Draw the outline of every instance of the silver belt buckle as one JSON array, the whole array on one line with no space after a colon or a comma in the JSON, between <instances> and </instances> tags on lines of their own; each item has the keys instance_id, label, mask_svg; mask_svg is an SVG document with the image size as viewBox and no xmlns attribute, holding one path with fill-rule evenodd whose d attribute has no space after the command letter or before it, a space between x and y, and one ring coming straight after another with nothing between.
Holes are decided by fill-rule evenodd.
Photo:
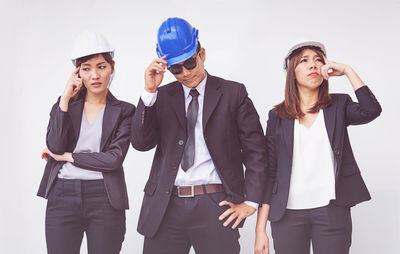
<instances>
[{"instance_id":1,"label":"silver belt buckle","mask_svg":"<svg viewBox=\"0 0 400 254\"><path fill-rule=\"evenodd\" d=\"M189 185L191 186L177 186L178 193L178 197L194 197L194 185ZM191 187L191 193L189 194L182 194L180 193L181 187Z\"/></svg>"}]
</instances>

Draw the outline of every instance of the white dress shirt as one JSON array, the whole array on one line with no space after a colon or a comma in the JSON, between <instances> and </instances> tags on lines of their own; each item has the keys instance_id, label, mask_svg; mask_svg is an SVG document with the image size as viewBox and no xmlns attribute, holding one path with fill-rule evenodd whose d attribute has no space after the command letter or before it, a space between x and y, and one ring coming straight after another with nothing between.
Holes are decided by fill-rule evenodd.
<instances>
[{"instance_id":1,"label":"white dress shirt","mask_svg":"<svg viewBox=\"0 0 400 254\"><path fill-rule=\"evenodd\" d=\"M294 131L293 158L289 193L287 209L307 209L320 207L328 205L331 199L335 199L335 158L329 140L324 120L324 116L321 109L311 127L307 128L299 123L298 119L295 120Z\"/></svg>"},{"instance_id":2,"label":"white dress shirt","mask_svg":"<svg viewBox=\"0 0 400 254\"><path fill-rule=\"evenodd\" d=\"M194 163L185 173L180 164L175 181L175 186L201 185L206 184L220 184L222 183L211 157L204 139L203 130L203 109L205 86L206 88L207 75L198 85L196 88L199 93L198 99L199 107L197 119L195 126L195 152ZM145 106L150 107L156 102L158 91L155 93L150 93L145 90L141 97L141 98ZM187 112L188 107L193 97L189 93L192 88L182 85L185 98L185 112ZM250 201L246 201L247 204L257 209L259 205Z\"/></svg>"}]
</instances>

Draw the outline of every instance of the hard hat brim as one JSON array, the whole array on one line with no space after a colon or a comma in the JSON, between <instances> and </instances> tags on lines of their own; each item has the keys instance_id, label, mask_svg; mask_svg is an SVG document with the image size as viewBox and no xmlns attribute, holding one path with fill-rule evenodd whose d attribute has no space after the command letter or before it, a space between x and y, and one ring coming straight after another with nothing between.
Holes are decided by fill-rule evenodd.
<instances>
[{"instance_id":1,"label":"hard hat brim","mask_svg":"<svg viewBox=\"0 0 400 254\"><path fill-rule=\"evenodd\" d=\"M299 43L291 47L288 52L284 60L284 69L286 70L288 66L288 63L290 59L295 51L300 49L301 48L314 47L320 49L326 57L326 49L324 45L322 43L314 41L307 41L305 42Z\"/></svg>"},{"instance_id":2,"label":"hard hat brim","mask_svg":"<svg viewBox=\"0 0 400 254\"><path fill-rule=\"evenodd\" d=\"M111 55L112 59L114 59L114 49L112 49L109 51L100 52L96 51L90 52L85 55L81 56L77 57L79 56L72 56L71 59L74 66L76 66L76 60L79 58L85 57L91 55L97 54L108 53Z\"/></svg>"},{"instance_id":3,"label":"hard hat brim","mask_svg":"<svg viewBox=\"0 0 400 254\"><path fill-rule=\"evenodd\" d=\"M198 45L198 41L197 39L192 49L189 51L176 57L170 58L168 58L168 54L165 60L167 62L168 66L176 64L183 62L188 59L192 57L195 53L197 49ZM158 50L157 51L158 57L163 57Z\"/></svg>"}]
</instances>

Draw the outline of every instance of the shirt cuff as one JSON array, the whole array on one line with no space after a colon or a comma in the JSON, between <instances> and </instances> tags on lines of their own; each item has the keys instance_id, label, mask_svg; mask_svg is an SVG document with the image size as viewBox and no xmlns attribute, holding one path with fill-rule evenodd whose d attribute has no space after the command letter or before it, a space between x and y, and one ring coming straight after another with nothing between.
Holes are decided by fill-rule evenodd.
<instances>
[{"instance_id":1,"label":"shirt cuff","mask_svg":"<svg viewBox=\"0 0 400 254\"><path fill-rule=\"evenodd\" d=\"M155 93L151 93L145 90L144 90L142 94L141 98L143 102L146 107L150 107L153 106L156 101L158 92L157 90Z\"/></svg>"},{"instance_id":2,"label":"shirt cuff","mask_svg":"<svg viewBox=\"0 0 400 254\"><path fill-rule=\"evenodd\" d=\"M245 201L244 203L256 209L256 211L259 207L259 204L251 201Z\"/></svg>"}]
</instances>

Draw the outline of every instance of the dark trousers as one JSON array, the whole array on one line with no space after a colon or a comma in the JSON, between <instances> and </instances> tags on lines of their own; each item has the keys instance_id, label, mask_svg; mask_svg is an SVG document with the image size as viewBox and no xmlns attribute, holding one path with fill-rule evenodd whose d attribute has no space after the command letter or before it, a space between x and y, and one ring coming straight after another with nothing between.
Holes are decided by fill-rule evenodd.
<instances>
[{"instance_id":1,"label":"dark trousers","mask_svg":"<svg viewBox=\"0 0 400 254\"><path fill-rule=\"evenodd\" d=\"M46 212L46 240L48 253L53 254L76 254L80 253L80 248L84 232L86 233L89 254L116 254L120 252L126 229L125 226L125 210L116 210L110 205L105 188L103 180L75 180L57 179L55 184L49 194Z\"/></svg>"},{"instance_id":2,"label":"dark trousers","mask_svg":"<svg viewBox=\"0 0 400 254\"><path fill-rule=\"evenodd\" d=\"M296 210L291 210L287 209L282 219L276 222L271 222L272 235L276 254L310 254L310 242L312 240L313 254L348 254L351 243L352 223L351 221L350 208L337 206L331 203L327 206L312 209Z\"/></svg>"},{"instance_id":3,"label":"dark trousers","mask_svg":"<svg viewBox=\"0 0 400 254\"><path fill-rule=\"evenodd\" d=\"M155 236L151 238L145 237L143 252L145 254L187 254L192 246L197 254L238 254L240 250L238 229L233 230L230 226L224 227L218 218L228 207L220 207L218 203L226 198L226 193L201 194L191 198L182 198L173 196L168 207L162 223L158 231Z\"/></svg>"}]
</instances>

